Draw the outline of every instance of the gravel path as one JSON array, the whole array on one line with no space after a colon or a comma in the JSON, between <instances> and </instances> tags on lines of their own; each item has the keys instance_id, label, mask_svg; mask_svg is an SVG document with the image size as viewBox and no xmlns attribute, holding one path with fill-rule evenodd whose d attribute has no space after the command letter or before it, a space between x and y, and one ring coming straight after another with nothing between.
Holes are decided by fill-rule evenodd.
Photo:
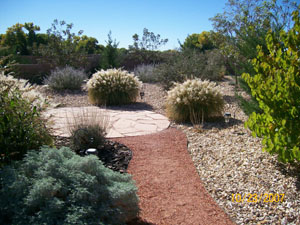
<instances>
[{"instance_id":1,"label":"gravel path","mask_svg":"<svg viewBox=\"0 0 300 225\"><path fill-rule=\"evenodd\" d=\"M157 133L141 136L117 138L113 140L123 144L132 150L133 156L128 168L128 172L132 175L138 188L139 204L141 210L139 216L144 223L141 224L162 225L209 225L213 224L220 225L235 225L217 204L206 190L198 175L187 150L187 142L186 135L181 131L175 128L169 128ZM130 223L130 225L137 225L137 223Z\"/></svg>"},{"instance_id":2,"label":"gravel path","mask_svg":"<svg viewBox=\"0 0 300 225\"><path fill-rule=\"evenodd\" d=\"M290 165L283 165L277 162L276 157L270 155L261 151L261 139L252 137L250 131L244 128L244 123L247 119L247 117L238 106L237 101L234 96L234 83L229 76L224 81L219 83L221 87L226 103L225 111L230 113L234 118L229 125L222 123L205 123L203 130L197 130L188 124L178 124L172 123L172 126L180 129L185 132L188 139L188 148L201 179L208 191L215 200L233 220L238 224L300 224L300 167L298 163L298 169ZM164 106L166 93L159 86L152 84L145 84L145 96L143 100L139 100L137 104L130 105L125 108L145 109L149 109L165 115ZM67 92L59 95L46 91L47 95L52 96L55 101L62 103L63 106L85 106L89 105L86 92L70 93ZM268 199L272 193L276 198L280 197L279 202L263 202ZM237 202L240 194L244 202ZM255 195L261 200L255 203Z\"/></svg>"},{"instance_id":3,"label":"gravel path","mask_svg":"<svg viewBox=\"0 0 300 225\"><path fill-rule=\"evenodd\" d=\"M289 165L285 166L278 163L276 157L261 151L262 146L259 138L252 137L250 131L243 127L247 117L238 106L236 99L234 97L234 86L230 85L233 81L229 81L220 83L224 97L227 103L225 111L231 112L236 117L228 127L223 124L206 124L202 132L196 132L192 127L184 125L176 125L186 133L189 143L188 149L192 157L201 179L204 183L206 188L216 201L237 224L300 224L300 171L294 168ZM279 194L276 198L280 197L279 202L264 202L265 199L269 201L270 194ZM236 194L240 194L242 199L245 197L243 202L239 202L239 195ZM258 200L262 197L260 201L255 203L255 194ZM281 202L282 194L284 194L283 202Z\"/></svg>"}]
</instances>

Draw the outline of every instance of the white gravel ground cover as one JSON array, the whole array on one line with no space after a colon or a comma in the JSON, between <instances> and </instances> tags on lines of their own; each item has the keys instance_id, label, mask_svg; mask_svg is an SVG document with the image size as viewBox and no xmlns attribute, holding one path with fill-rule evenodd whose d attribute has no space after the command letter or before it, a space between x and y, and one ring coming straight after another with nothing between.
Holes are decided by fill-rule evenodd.
<instances>
[{"instance_id":1,"label":"white gravel ground cover","mask_svg":"<svg viewBox=\"0 0 300 225\"><path fill-rule=\"evenodd\" d=\"M184 125L175 125L186 133L189 142L188 149L192 157L201 179L209 192L216 201L233 220L238 224L300 224L300 168L296 169L290 165L285 165L278 163L276 156L272 156L268 153L260 151L262 147L260 138L252 137L251 132L243 126L247 117L239 107L234 97L234 88L233 81L229 81L220 83L227 103L225 111L235 115L235 119L232 119L230 124L220 123L209 123L205 124L203 129L199 132L190 126Z\"/></svg>"}]
</instances>

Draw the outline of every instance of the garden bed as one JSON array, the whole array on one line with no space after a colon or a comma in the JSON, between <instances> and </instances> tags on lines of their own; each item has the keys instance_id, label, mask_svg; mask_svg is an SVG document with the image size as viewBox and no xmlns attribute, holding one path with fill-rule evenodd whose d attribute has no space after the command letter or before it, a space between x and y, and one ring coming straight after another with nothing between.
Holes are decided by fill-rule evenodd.
<instances>
[{"instance_id":1,"label":"garden bed","mask_svg":"<svg viewBox=\"0 0 300 225\"><path fill-rule=\"evenodd\" d=\"M188 150L191 155L200 177L208 191L215 200L233 220L238 224L300 224L300 218L299 214L300 208L300 177L299 166L285 165L278 163L276 157L268 154L261 151L261 139L252 137L250 131L243 127L247 117L240 108L234 94L234 83L231 77L226 77L225 81L219 82L226 103L225 110L229 112L234 117L228 125L222 122L214 123L205 123L203 130L196 130L189 124L173 124L171 125L185 132L188 140ZM145 84L145 96L143 100L139 100L137 104L133 104L125 107L136 109L151 109L159 113L165 114L164 109L164 105L166 93L158 86L153 84ZM47 91L47 95L52 96L54 100L64 106L84 106L89 105L86 92L66 92L62 94L57 94ZM258 194L258 196L271 193L276 194L284 194L283 202L248 202L250 195ZM247 197L244 202L236 202L236 194Z\"/></svg>"}]
</instances>

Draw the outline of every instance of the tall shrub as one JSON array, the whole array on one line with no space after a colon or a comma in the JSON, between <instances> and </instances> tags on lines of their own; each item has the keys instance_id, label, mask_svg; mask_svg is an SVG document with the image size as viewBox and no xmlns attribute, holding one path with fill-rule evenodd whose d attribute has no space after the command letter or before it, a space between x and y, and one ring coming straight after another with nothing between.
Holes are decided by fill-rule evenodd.
<instances>
[{"instance_id":1,"label":"tall shrub","mask_svg":"<svg viewBox=\"0 0 300 225\"><path fill-rule=\"evenodd\" d=\"M171 88L174 82L184 82L184 80L196 78L212 80L221 80L225 73L225 69L224 64L222 64L221 56L218 50L207 51L204 53L200 53L194 50L186 50L183 52L178 52L174 53L168 58L166 62L161 64L156 67L155 71L158 81L162 83L163 87L167 90Z\"/></svg>"},{"instance_id":2,"label":"tall shrub","mask_svg":"<svg viewBox=\"0 0 300 225\"><path fill-rule=\"evenodd\" d=\"M269 54L265 54L261 47L258 47L258 53L257 58L253 60L253 64L256 74L253 78L248 74L243 74L243 77L246 81L251 89L252 95L256 98L263 113L259 114L253 113L245 124L252 130L254 135L258 136L263 138L263 149L272 154L277 154L280 161L286 162L295 160L300 161L300 98L300 59L300 22L299 11L294 11L293 16L294 26L290 31L286 32L282 30L278 39L273 32L269 32L266 39Z\"/></svg>"},{"instance_id":3,"label":"tall shrub","mask_svg":"<svg viewBox=\"0 0 300 225\"><path fill-rule=\"evenodd\" d=\"M31 86L23 86L25 81L26 80L19 80L15 79L10 76L6 76L2 74L0 77L0 132L0 164L9 162L10 160L21 159L28 150L40 148L40 146L52 143L52 139L46 126L46 121L41 116L41 112L43 108L43 101L38 93L34 91Z\"/></svg>"}]
</instances>

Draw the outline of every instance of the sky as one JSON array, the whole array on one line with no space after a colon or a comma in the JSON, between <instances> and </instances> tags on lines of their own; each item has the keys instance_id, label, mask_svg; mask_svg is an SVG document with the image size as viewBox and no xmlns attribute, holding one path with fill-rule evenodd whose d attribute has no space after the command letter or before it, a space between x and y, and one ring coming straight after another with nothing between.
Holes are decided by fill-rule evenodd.
<instances>
[{"instance_id":1,"label":"sky","mask_svg":"<svg viewBox=\"0 0 300 225\"><path fill-rule=\"evenodd\" d=\"M189 34L212 30L212 22L208 19L213 17L218 13L222 13L225 6L226 0L140 0L40 0L0 0L1 5L0 12L0 33L5 33L7 28L17 23L33 22L36 25L40 26L41 30L40 33L46 33L54 19L63 20L74 25L72 30L75 34L80 30L84 31L83 35L94 37L98 40L99 44L106 45L107 35L111 30L112 38L119 42L118 48L128 48L128 46L133 44L132 36L136 33L141 37L143 33L143 29L146 28L155 34L160 34L161 38L169 38L168 43L159 50L174 49L179 48L178 39L182 43Z\"/></svg>"}]
</instances>

